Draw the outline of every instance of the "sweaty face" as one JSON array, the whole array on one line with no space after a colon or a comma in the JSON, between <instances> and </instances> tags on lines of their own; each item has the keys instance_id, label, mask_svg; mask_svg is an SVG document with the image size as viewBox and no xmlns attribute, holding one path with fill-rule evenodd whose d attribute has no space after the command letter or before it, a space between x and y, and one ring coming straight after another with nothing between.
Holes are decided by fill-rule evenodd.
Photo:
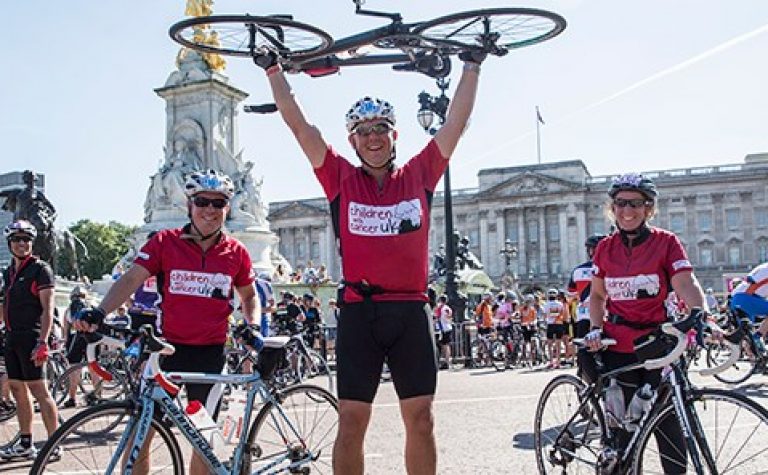
<instances>
[{"instance_id":1,"label":"sweaty face","mask_svg":"<svg viewBox=\"0 0 768 475\"><path fill-rule=\"evenodd\" d=\"M194 199L191 203L191 217L192 221L198 229L204 236L215 232L222 227L230 208L229 204L221 208L217 208L212 204L207 204L207 206L197 206ZM219 200L225 197L219 193L211 192L202 192L195 195L195 198L200 197L210 200Z\"/></svg>"},{"instance_id":2,"label":"sweaty face","mask_svg":"<svg viewBox=\"0 0 768 475\"><path fill-rule=\"evenodd\" d=\"M642 193L635 191L621 191L613 198L612 210L616 220L617 226L624 231L632 231L636 229L652 215L653 203L648 201Z\"/></svg>"},{"instance_id":3,"label":"sweaty face","mask_svg":"<svg viewBox=\"0 0 768 475\"><path fill-rule=\"evenodd\" d=\"M397 137L397 133L388 122L381 120L373 120L360 123L349 136L349 141L359 156L363 158L366 162L375 167L380 166L386 163L390 160L395 141Z\"/></svg>"}]
</instances>

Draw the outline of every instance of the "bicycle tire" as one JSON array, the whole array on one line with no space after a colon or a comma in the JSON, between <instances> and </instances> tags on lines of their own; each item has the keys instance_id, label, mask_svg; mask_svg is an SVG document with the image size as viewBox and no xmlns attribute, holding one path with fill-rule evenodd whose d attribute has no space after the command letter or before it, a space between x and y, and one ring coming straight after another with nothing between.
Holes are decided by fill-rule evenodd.
<instances>
[{"instance_id":1,"label":"bicycle tire","mask_svg":"<svg viewBox=\"0 0 768 475\"><path fill-rule=\"evenodd\" d=\"M288 466L280 464L279 459L286 458L294 461L293 473L303 473L301 468L309 468L312 473L328 473L332 472L331 461L331 452L338 428L338 402L333 394L321 387L310 385L296 385L277 392L275 396L279 405L279 409L274 400L268 401L261 407L248 433L247 445L251 458L244 457L243 473L252 473L259 465L270 466L274 473L288 471ZM292 433L287 424L289 417L291 423L299 432L298 436Z\"/></svg>"},{"instance_id":2,"label":"bicycle tire","mask_svg":"<svg viewBox=\"0 0 768 475\"><path fill-rule=\"evenodd\" d=\"M491 363L495 370L503 373L507 368L507 354L506 347L503 342L496 340L491 343L490 354Z\"/></svg>"},{"instance_id":3,"label":"bicycle tire","mask_svg":"<svg viewBox=\"0 0 768 475\"><path fill-rule=\"evenodd\" d=\"M334 393L334 383L333 376L325 359L316 350L308 350L310 364L307 367L308 371L307 375L312 384L318 385L328 390L329 392Z\"/></svg>"},{"instance_id":4,"label":"bicycle tire","mask_svg":"<svg viewBox=\"0 0 768 475\"><path fill-rule=\"evenodd\" d=\"M485 366L485 360L481 347L482 346L479 340L475 339L470 346L470 359L472 368L481 368Z\"/></svg>"},{"instance_id":5,"label":"bicycle tire","mask_svg":"<svg viewBox=\"0 0 768 475\"><path fill-rule=\"evenodd\" d=\"M243 57L254 57L256 52L262 48L274 49L280 57L288 59L321 54L333 44L333 39L329 34L314 26L283 18L246 15L215 15L211 16L190 18L177 22L170 27L169 34L173 40L185 47L206 53ZM208 35L196 37L196 30L202 28L207 32L217 32L219 46L206 43Z\"/></svg>"},{"instance_id":6,"label":"bicycle tire","mask_svg":"<svg viewBox=\"0 0 768 475\"><path fill-rule=\"evenodd\" d=\"M130 392L130 387L125 377L120 373L116 371L112 372L113 380L106 383L102 380L95 384L90 380L91 374L83 369L87 369L87 363L78 363L71 366L63 373L52 387L55 393L52 393L52 398L57 405L61 405L68 396L71 375L76 372L81 372L81 377L78 385L78 389L84 396L93 395L90 404L96 404L100 402L119 400L127 396Z\"/></svg>"},{"instance_id":7,"label":"bicycle tire","mask_svg":"<svg viewBox=\"0 0 768 475\"><path fill-rule=\"evenodd\" d=\"M693 390L685 405L693 417L694 433L699 432L705 438L697 437L697 450L701 453L702 449L701 444L706 442L706 448L712 455L717 466L716 473L760 473L765 471L765 441L768 436L768 411L745 395L722 389L705 388ZM642 429L632 463L633 473L662 473L660 454L651 442L655 437L656 428L669 417L677 418L673 406L669 404L647 423ZM678 468L685 469L685 473L696 473L687 455L682 461L683 456L679 451L675 454L667 454L668 462ZM711 473L711 468L704 463L705 472ZM730 410L726 407L729 403L734 406ZM720 433L720 421L724 423ZM709 440L708 436L712 436L715 440Z\"/></svg>"},{"instance_id":8,"label":"bicycle tire","mask_svg":"<svg viewBox=\"0 0 768 475\"><path fill-rule=\"evenodd\" d=\"M590 394L586 405L579 411L581 396L587 386L580 379L572 375L559 375L547 384L537 404L534 422L534 447L539 474L562 473L597 473L598 457L603 445L603 441L607 439L607 432L604 415L596 398Z\"/></svg>"},{"instance_id":9,"label":"bicycle tire","mask_svg":"<svg viewBox=\"0 0 768 475\"><path fill-rule=\"evenodd\" d=\"M749 335L745 335L741 342L741 356L737 362L729 368L720 373L713 375L717 380L724 383L733 385L742 383L748 379L756 372L758 364L757 350ZM707 346L706 353L706 362L708 367L715 367L727 360L730 355L730 347L727 343L723 344L712 343Z\"/></svg>"},{"instance_id":10,"label":"bicycle tire","mask_svg":"<svg viewBox=\"0 0 768 475\"><path fill-rule=\"evenodd\" d=\"M105 402L104 404L79 412L58 428L41 449L29 473L35 475L65 473L103 473L112 458L125 429L125 423L119 427L114 425L112 419L127 423L134 414L133 403L128 401ZM184 474L184 464L181 451L177 440L172 431L155 417L150 424L155 433L150 450L153 473L161 473ZM91 429L90 424L113 426L108 432ZM60 458L52 457L54 449L61 446ZM160 469L157 464L165 464L165 469ZM162 456L161 452L166 452L166 456Z\"/></svg>"},{"instance_id":11,"label":"bicycle tire","mask_svg":"<svg viewBox=\"0 0 768 475\"><path fill-rule=\"evenodd\" d=\"M495 8L466 11L441 17L423 22L413 29L413 33L435 43L450 44L462 49L484 48L483 38L489 35L500 35L492 44L505 50L515 49L540 43L559 35L566 28L566 21L562 16L545 10L526 8L513 8ZM490 28L482 24L485 19L490 23ZM476 27L482 26L481 30Z\"/></svg>"}]
</instances>

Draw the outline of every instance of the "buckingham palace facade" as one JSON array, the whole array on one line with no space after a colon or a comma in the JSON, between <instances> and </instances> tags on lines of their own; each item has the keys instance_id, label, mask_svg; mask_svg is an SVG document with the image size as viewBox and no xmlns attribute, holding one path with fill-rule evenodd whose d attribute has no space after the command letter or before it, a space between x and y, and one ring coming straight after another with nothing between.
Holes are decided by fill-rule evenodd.
<instances>
[{"instance_id":1,"label":"buckingham palace facade","mask_svg":"<svg viewBox=\"0 0 768 475\"><path fill-rule=\"evenodd\" d=\"M606 192L613 176L592 176L581 160L479 170L477 188L453 190L454 229L469 239L471 251L482 261L489 276L498 283L504 275L513 275L520 287L563 287L567 282L571 269L586 259L583 242L592 233L608 233L612 227L605 214L607 197ZM651 224L674 231L683 242L703 287L712 287L717 293L724 290L723 274L745 273L755 265L768 260L768 153L748 155L742 164L725 165L641 172L654 180L659 190L658 212ZM279 236L281 254L295 267L325 264L333 277L339 276L339 263L327 201L323 198L269 203L270 229ZM431 256L445 241L443 194L438 191L433 200L430 241ZM516 256L509 260L501 253L508 239L517 250Z\"/></svg>"}]
</instances>

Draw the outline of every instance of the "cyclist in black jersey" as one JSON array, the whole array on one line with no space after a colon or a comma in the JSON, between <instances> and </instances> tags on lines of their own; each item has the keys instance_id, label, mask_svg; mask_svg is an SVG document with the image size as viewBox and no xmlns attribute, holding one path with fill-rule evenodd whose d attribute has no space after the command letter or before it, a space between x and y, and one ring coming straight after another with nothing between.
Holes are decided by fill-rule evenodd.
<instances>
[{"instance_id":1,"label":"cyclist in black jersey","mask_svg":"<svg viewBox=\"0 0 768 475\"><path fill-rule=\"evenodd\" d=\"M0 458L7 460L15 458L34 458L38 451L32 444L32 429L33 409L28 394L32 395L38 403L45 426L49 435L55 431L58 425L57 409L43 378L42 369L48 357L48 339L52 328L54 305L54 276L51 268L47 263L32 255L32 244L37 234L35 227L27 220L17 220L6 226L3 233L12 256L12 262L3 273L2 302L2 313L6 330L5 349L4 354L10 389L16 401L20 435L16 443L0 451Z\"/></svg>"}]
</instances>

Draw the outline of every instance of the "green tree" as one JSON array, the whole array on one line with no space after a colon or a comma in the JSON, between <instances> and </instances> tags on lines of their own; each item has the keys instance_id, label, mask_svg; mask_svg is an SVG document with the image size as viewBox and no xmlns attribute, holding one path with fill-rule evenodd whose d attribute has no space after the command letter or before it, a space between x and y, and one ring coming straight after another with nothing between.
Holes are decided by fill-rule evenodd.
<instances>
[{"instance_id":1,"label":"green tree","mask_svg":"<svg viewBox=\"0 0 768 475\"><path fill-rule=\"evenodd\" d=\"M83 256L78 255L78 264L82 274L87 276L92 280L99 279L106 274L110 274L114 266L130 247L127 237L134 233L137 227L125 225L111 220L108 224L98 223L83 219L70 226L69 230L77 236L87 247L89 255L87 259ZM69 276L74 274L74 270L67 263L60 260L59 274Z\"/></svg>"}]
</instances>

